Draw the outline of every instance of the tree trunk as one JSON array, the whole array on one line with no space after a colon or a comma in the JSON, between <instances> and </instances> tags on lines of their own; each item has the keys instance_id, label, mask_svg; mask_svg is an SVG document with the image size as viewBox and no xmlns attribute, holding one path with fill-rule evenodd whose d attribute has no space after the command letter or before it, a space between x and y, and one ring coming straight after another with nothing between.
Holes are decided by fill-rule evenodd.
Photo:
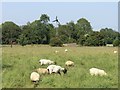
<instances>
[{"instance_id":1,"label":"tree trunk","mask_svg":"<svg viewBox=\"0 0 120 90\"><path fill-rule=\"evenodd\" d=\"M11 47L12 49L12 40L10 41Z\"/></svg>"}]
</instances>

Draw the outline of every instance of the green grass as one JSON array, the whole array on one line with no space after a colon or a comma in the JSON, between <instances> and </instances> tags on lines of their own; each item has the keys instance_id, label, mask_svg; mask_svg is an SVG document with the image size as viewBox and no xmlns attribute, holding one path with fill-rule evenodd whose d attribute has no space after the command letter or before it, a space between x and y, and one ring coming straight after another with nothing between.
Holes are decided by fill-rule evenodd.
<instances>
[{"instance_id":1,"label":"green grass","mask_svg":"<svg viewBox=\"0 0 120 90\"><path fill-rule=\"evenodd\" d=\"M25 47L19 46L13 46L13 48L10 48L10 46L3 47L2 50L2 87L5 88L33 88L33 83L31 83L30 78L30 73L35 69L41 67L47 67L47 65L45 66L40 66L39 61L42 58L50 59L57 62L58 65L65 66L64 63L69 59L70 59L75 62L75 66L73 67L68 68L68 72L66 75L62 74L61 76L57 74L47 75L41 76L41 80L38 85L37 88L117 88L118 86L118 55L113 53L114 50L118 50L117 49L116 47L62 47L54 47L38 45L33 45L35 46L23 46ZM107 72L108 76L99 77L98 75L97 77L89 75L89 69L93 67L96 67L102 69L103 69ZM64 52L65 48L69 49L67 53ZM60 52L57 54L55 54L54 51L57 50Z\"/></svg>"}]
</instances>

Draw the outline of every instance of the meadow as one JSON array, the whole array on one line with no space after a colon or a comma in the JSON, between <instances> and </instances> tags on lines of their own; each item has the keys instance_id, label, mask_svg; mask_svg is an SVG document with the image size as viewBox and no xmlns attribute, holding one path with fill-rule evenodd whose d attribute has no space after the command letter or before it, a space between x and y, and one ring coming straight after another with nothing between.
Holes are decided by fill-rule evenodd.
<instances>
[{"instance_id":1,"label":"meadow","mask_svg":"<svg viewBox=\"0 0 120 90\"><path fill-rule=\"evenodd\" d=\"M30 73L35 69L41 67L47 67L47 65L41 66L39 62L39 60L43 58L52 60L57 62L57 64L62 66L65 67L65 62L69 59L75 63L75 65L76 66L67 68L68 70L67 74L64 75L63 72L61 76L58 74L47 75L43 75L41 76L41 80L38 85L37 88L117 88L118 86L118 54L113 53L114 50L117 50L117 47L55 47L51 47L47 45L28 45L23 47L23 46L16 45L12 48L9 46L3 46L2 49L2 87L5 88L33 88L33 84L30 80ZM107 72L108 76L102 76L104 77L96 76L91 76L89 73L89 69L93 67L96 67L102 69L103 69ZM67 48L68 50L67 54L63 51ZM55 55L54 51L57 50L60 52L56 54Z\"/></svg>"}]
</instances>

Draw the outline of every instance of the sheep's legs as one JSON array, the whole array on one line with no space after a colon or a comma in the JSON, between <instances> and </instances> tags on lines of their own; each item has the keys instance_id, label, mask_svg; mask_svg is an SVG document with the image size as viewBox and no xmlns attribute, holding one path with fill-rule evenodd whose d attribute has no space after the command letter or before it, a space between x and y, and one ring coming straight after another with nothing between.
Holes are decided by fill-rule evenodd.
<instances>
[{"instance_id":1,"label":"sheep's legs","mask_svg":"<svg viewBox=\"0 0 120 90\"><path fill-rule=\"evenodd\" d=\"M58 72L59 75L62 75L60 74L62 73Z\"/></svg>"},{"instance_id":2,"label":"sheep's legs","mask_svg":"<svg viewBox=\"0 0 120 90\"><path fill-rule=\"evenodd\" d=\"M48 68L47 71L48 69L48 74L50 74L50 72Z\"/></svg>"},{"instance_id":3,"label":"sheep's legs","mask_svg":"<svg viewBox=\"0 0 120 90\"><path fill-rule=\"evenodd\" d=\"M50 69L49 71L50 75L52 72Z\"/></svg>"}]
</instances>

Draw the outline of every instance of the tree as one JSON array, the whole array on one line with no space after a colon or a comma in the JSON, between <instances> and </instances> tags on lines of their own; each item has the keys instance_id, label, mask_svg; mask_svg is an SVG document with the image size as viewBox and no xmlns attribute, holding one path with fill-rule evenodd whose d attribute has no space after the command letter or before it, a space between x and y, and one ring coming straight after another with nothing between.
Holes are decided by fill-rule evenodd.
<instances>
[{"instance_id":1,"label":"tree","mask_svg":"<svg viewBox=\"0 0 120 90\"><path fill-rule=\"evenodd\" d=\"M104 38L100 33L101 32L96 31L93 31L92 33L84 35L83 38L84 36L84 42L79 43L82 45L89 46L104 46L105 44L103 37Z\"/></svg>"},{"instance_id":2,"label":"tree","mask_svg":"<svg viewBox=\"0 0 120 90\"><path fill-rule=\"evenodd\" d=\"M120 45L120 41L117 39L116 38L113 42L113 46L119 46Z\"/></svg>"},{"instance_id":3,"label":"tree","mask_svg":"<svg viewBox=\"0 0 120 90\"><path fill-rule=\"evenodd\" d=\"M15 42L17 43L17 40L21 32L21 30L19 26L14 23L10 21L8 21L2 24L2 43L5 44L11 44L11 48L14 41Z\"/></svg>"},{"instance_id":4,"label":"tree","mask_svg":"<svg viewBox=\"0 0 120 90\"><path fill-rule=\"evenodd\" d=\"M64 35L60 35L59 37L63 44L64 43L68 43L69 41L68 37Z\"/></svg>"},{"instance_id":5,"label":"tree","mask_svg":"<svg viewBox=\"0 0 120 90\"><path fill-rule=\"evenodd\" d=\"M2 38L3 44L11 44L11 48L13 42L19 43L18 42L23 46L27 44L49 44L52 46L62 46L63 43L75 43L79 44L83 46L103 46L107 44L114 44L114 46L118 46L120 43L119 41L120 37L120 33L115 31L110 28L104 28L99 31L93 31L89 21L87 19L83 18L79 19L75 25L73 21L71 21L63 25L59 25L59 26L55 28L53 25L54 24L49 23L50 19L48 15L46 14L42 14L39 20L36 20L32 22L27 22L27 25L25 25L19 26L12 22L6 22L1 25L3 26L0 26L0 32L2 32ZM56 35L56 28L58 31L59 35ZM58 21L57 17L56 16L56 20L53 21Z\"/></svg>"},{"instance_id":6,"label":"tree","mask_svg":"<svg viewBox=\"0 0 120 90\"><path fill-rule=\"evenodd\" d=\"M2 24L0 24L0 44L2 44Z\"/></svg>"},{"instance_id":7,"label":"tree","mask_svg":"<svg viewBox=\"0 0 120 90\"><path fill-rule=\"evenodd\" d=\"M103 35L105 43L108 44L112 44L114 40L118 37L118 33L115 31L114 31L110 28L104 28L100 30L101 35Z\"/></svg>"},{"instance_id":8,"label":"tree","mask_svg":"<svg viewBox=\"0 0 120 90\"><path fill-rule=\"evenodd\" d=\"M45 24L49 23L47 22L50 21L50 19L48 15L46 14L42 14L40 18L40 21Z\"/></svg>"},{"instance_id":9,"label":"tree","mask_svg":"<svg viewBox=\"0 0 120 90\"><path fill-rule=\"evenodd\" d=\"M33 29L36 36L38 39L38 44L48 44L50 41L50 39L54 32L54 26L53 25L48 23L48 24L41 23L41 21L39 20L35 20L35 21L31 23L31 25L32 31ZM51 32L52 32L52 33L51 34Z\"/></svg>"},{"instance_id":10,"label":"tree","mask_svg":"<svg viewBox=\"0 0 120 90\"><path fill-rule=\"evenodd\" d=\"M17 40L23 42L23 40L26 41L27 44L49 44L50 42L50 38L54 36L53 34L55 33L54 26L52 24L48 23L49 19L49 18L46 14L42 14L44 15L41 15L40 20L36 20L31 23L29 22L28 21L27 25L22 26L22 34L24 35L20 36L22 38L19 40ZM22 39L23 38L25 39Z\"/></svg>"},{"instance_id":11,"label":"tree","mask_svg":"<svg viewBox=\"0 0 120 90\"><path fill-rule=\"evenodd\" d=\"M77 41L77 34L78 30L77 32L75 25L73 21L69 21L71 22L67 23L68 31L69 37L69 41L73 42L72 41L74 42Z\"/></svg>"},{"instance_id":12,"label":"tree","mask_svg":"<svg viewBox=\"0 0 120 90\"><path fill-rule=\"evenodd\" d=\"M28 42L27 38L26 38L22 33L19 37L18 41L20 45L25 46Z\"/></svg>"},{"instance_id":13,"label":"tree","mask_svg":"<svg viewBox=\"0 0 120 90\"><path fill-rule=\"evenodd\" d=\"M90 22L87 22L89 21L84 18L82 18L78 20L76 26L77 24L77 28L80 29L78 30L84 34L89 34L92 30L92 25L91 27Z\"/></svg>"},{"instance_id":14,"label":"tree","mask_svg":"<svg viewBox=\"0 0 120 90\"><path fill-rule=\"evenodd\" d=\"M32 43L36 41L33 40L35 35L34 36L33 28L32 30L31 25L24 25L22 29L22 32L20 36L19 35L19 40L18 40L21 45L23 44L27 45L25 44L34 44Z\"/></svg>"},{"instance_id":15,"label":"tree","mask_svg":"<svg viewBox=\"0 0 120 90\"><path fill-rule=\"evenodd\" d=\"M68 25L60 25L58 28L59 37L62 41L64 43L68 43L69 38L70 34L69 30L67 26ZM63 40L63 38L64 38L64 39Z\"/></svg>"},{"instance_id":16,"label":"tree","mask_svg":"<svg viewBox=\"0 0 120 90\"><path fill-rule=\"evenodd\" d=\"M81 36L78 40L78 44L82 45L83 46L86 40L86 39L82 34Z\"/></svg>"},{"instance_id":17,"label":"tree","mask_svg":"<svg viewBox=\"0 0 120 90\"><path fill-rule=\"evenodd\" d=\"M82 19L77 20L77 22L75 26L77 34L76 37L77 42L80 42L81 45L83 45L83 43L85 40L85 39L84 35L89 34L92 32L92 26L91 26L89 21L88 23L88 20L84 18L80 18Z\"/></svg>"},{"instance_id":18,"label":"tree","mask_svg":"<svg viewBox=\"0 0 120 90\"><path fill-rule=\"evenodd\" d=\"M53 25L52 24L48 24L47 27L46 37L47 37L46 43L49 44L50 43L50 39L55 36L55 29Z\"/></svg>"}]
</instances>

